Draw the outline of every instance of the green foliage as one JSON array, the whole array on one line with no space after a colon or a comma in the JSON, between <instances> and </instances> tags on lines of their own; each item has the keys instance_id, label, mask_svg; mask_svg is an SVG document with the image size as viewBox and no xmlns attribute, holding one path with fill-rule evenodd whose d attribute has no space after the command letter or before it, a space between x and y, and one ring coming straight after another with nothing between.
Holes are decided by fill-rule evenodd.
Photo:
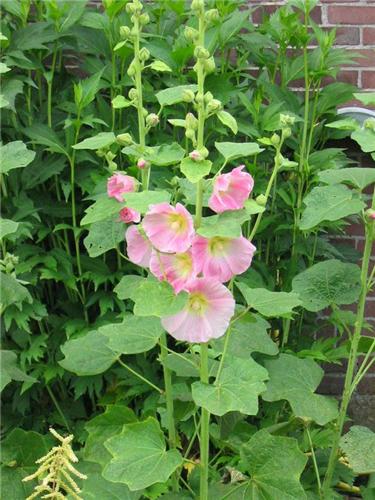
<instances>
[{"instance_id":1,"label":"green foliage","mask_svg":"<svg viewBox=\"0 0 375 500\"><path fill-rule=\"evenodd\" d=\"M35 156L35 152L27 149L26 145L21 141L14 141L0 147L0 174L8 174L9 171L16 169L25 167L34 160Z\"/></svg>"},{"instance_id":2,"label":"green foliage","mask_svg":"<svg viewBox=\"0 0 375 500\"><path fill-rule=\"evenodd\" d=\"M252 289L242 282L235 283L244 297L248 306L254 309L266 317L284 316L292 313L294 308L301 305L301 301L297 293L289 292L290 293L282 292L271 292L265 289L257 288Z\"/></svg>"},{"instance_id":3,"label":"green foliage","mask_svg":"<svg viewBox=\"0 0 375 500\"><path fill-rule=\"evenodd\" d=\"M368 474L375 473L375 433L366 427L354 425L350 429L340 440L340 448L344 453L349 465L356 474Z\"/></svg>"}]
</instances>

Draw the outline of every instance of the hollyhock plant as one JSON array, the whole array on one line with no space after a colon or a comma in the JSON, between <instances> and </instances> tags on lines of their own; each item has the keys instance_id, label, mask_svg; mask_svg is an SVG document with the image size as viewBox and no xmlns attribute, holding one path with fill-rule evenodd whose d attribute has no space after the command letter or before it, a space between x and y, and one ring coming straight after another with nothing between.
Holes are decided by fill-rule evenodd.
<instances>
[{"instance_id":1,"label":"hollyhock plant","mask_svg":"<svg viewBox=\"0 0 375 500\"><path fill-rule=\"evenodd\" d=\"M140 222L141 218L141 216L139 212L130 208L126 207L124 207L124 208L120 210L119 215L121 220L126 223L130 223L132 222L136 223Z\"/></svg>"},{"instance_id":2,"label":"hollyhock plant","mask_svg":"<svg viewBox=\"0 0 375 500\"><path fill-rule=\"evenodd\" d=\"M209 278L215 278L221 282L225 282L231 279L234 275L241 274L247 270L251 263L256 247L244 237L234 238L213 237L208 239L198 235L193 239L192 250L193 258L197 266L198 272L202 272L203 276Z\"/></svg>"},{"instance_id":3,"label":"hollyhock plant","mask_svg":"<svg viewBox=\"0 0 375 500\"><path fill-rule=\"evenodd\" d=\"M197 276L197 272L194 260L190 251L184 253L174 254L163 254L153 250L150 261L150 271L160 280L166 279L173 287L176 293L177 293L186 288L191 280Z\"/></svg>"},{"instance_id":4,"label":"hollyhock plant","mask_svg":"<svg viewBox=\"0 0 375 500\"><path fill-rule=\"evenodd\" d=\"M248 173L242 171L245 167L243 164L238 167L234 168L231 172L219 175L214 182L213 193L209 200L209 207L215 212L220 213L229 210L237 210L243 208L245 202L248 198L254 186L254 181L252 176Z\"/></svg>"},{"instance_id":5,"label":"hollyhock plant","mask_svg":"<svg viewBox=\"0 0 375 500\"><path fill-rule=\"evenodd\" d=\"M176 314L162 319L162 324L166 331L176 339L193 343L205 343L212 339L220 337L225 334L235 310L235 301L230 291L222 284L216 280L211 278L196 278L187 285L186 289L189 293L188 303L183 310Z\"/></svg>"},{"instance_id":6,"label":"hollyhock plant","mask_svg":"<svg viewBox=\"0 0 375 500\"><path fill-rule=\"evenodd\" d=\"M141 232L138 226L132 224L127 230L125 234L125 238L127 243L127 253L130 261L142 267L148 267L150 262L152 247L150 243L147 239Z\"/></svg>"},{"instance_id":7,"label":"hollyhock plant","mask_svg":"<svg viewBox=\"0 0 375 500\"><path fill-rule=\"evenodd\" d=\"M137 183L136 179L130 176L120 173L116 173L110 177L107 182L107 192L108 196L116 199L117 201L122 202L124 201L123 194L128 192L132 192L136 191Z\"/></svg>"},{"instance_id":8,"label":"hollyhock plant","mask_svg":"<svg viewBox=\"0 0 375 500\"><path fill-rule=\"evenodd\" d=\"M186 252L191 245L194 234L193 220L191 214L179 203L174 207L165 202L156 205L152 205L149 211L145 216L142 224L146 234L155 248L161 252L172 253Z\"/></svg>"}]
</instances>

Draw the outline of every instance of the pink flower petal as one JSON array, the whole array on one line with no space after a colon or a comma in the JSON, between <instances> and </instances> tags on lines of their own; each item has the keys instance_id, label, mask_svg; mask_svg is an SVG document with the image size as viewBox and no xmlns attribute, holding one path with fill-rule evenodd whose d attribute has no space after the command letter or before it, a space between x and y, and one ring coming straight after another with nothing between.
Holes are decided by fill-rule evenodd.
<instances>
[{"instance_id":1,"label":"pink flower petal","mask_svg":"<svg viewBox=\"0 0 375 500\"><path fill-rule=\"evenodd\" d=\"M127 230L125 234L125 238L127 243L127 253L130 261L142 267L148 267L150 262L152 247L148 240L140 233L139 227L135 225L131 225Z\"/></svg>"},{"instance_id":2,"label":"pink flower petal","mask_svg":"<svg viewBox=\"0 0 375 500\"><path fill-rule=\"evenodd\" d=\"M184 253L174 254L163 254L154 250L152 253L150 263L150 271L160 280L166 280L172 285L176 293L177 293L186 288L190 281L196 277L197 273L192 256L190 251Z\"/></svg>"},{"instance_id":3,"label":"pink flower petal","mask_svg":"<svg viewBox=\"0 0 375 500\"><path fill-rule=\"evenodd\" d=\"M253 188L254 182L252 176L248 173L242 171L245 165L243 165L233 169L231 172L219 175L215 181L213 192L209 200L209 207L215 212L220 213L229 210L235 210L243 208L245 202L248 198Z\"/></svg>"},{"instance_id":4,"label":"pink flower petal","mask_svg":"<svg viewBox=\"0 0 375 500\"><path fill-rule=\"evenodd\" d=\"M137 186L137 182L135 178L121 173L116 173L109 178L107 182L107 192L108 196L114 198L120 202L124 201L123 194L129 192L134 192Z\"/></svg>"},{"instance_id":5,"label":"pink flower petal","mask_svg":"<svg viewBox=\"0 0 375 500\"><path fill-rule=\"evenodd\" d=\"M128 223L134 222L136 223L140 222L141 218L141 217L140 213L135 210L134 210L130 208L126 207L122 209L121 209L119 214L120 218L123 222Z\"/></svg>"}]
</instances>

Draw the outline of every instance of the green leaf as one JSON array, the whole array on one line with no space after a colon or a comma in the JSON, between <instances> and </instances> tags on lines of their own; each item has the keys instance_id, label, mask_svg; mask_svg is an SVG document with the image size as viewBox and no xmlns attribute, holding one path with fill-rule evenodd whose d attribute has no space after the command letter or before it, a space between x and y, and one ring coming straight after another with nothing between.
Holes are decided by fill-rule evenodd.
<instances>
[{"instance_id":1,"label":"green leaf","mask_svg":"<svg viewBox=\"0 0 375 500\"><path fill-rule=\"evenodd\" d=\"M356 167L351 168L335 169L327 170L323 171L318 174L321 181L328 184L348 183L362 190L371 184L375 182L375 168Z\"/></svg>"},{"instance_id":2,"label":"green leaf","mask_svg":"<svg viewBox=\"0 0 375 500\"><path fill-rule=\"evenodd\" d=\"M0 365L1 371L0 388L0 392L3 390L5 386L9 384L12 380L21 381L36 382L35 378L29 376L18 368L17 363L17 355L13 351L5 350L0 350Z\"/></svg>"},{"instance_id":3,"label":"green leaf","mask_svg":"<svg viewBox=\"0 0 375 500\"><path fill-rule=\"evenodd\" d=\"M144 281L143 277L135 275L124 275L114 289L114 292L118 295L119 299L124 300L130 298L132 294L139 284Z\"/></svg>"},{"instance_id":4,"label":"green leaf","mask_svg":"<svg viewBox=\"0 0 375 500\"><path fill-rule=\"evenodd\" d=\"M7 174L11 170L19 168L23 168L33 161L35 157L35 152L27 149L26 145L21 141L14 141L0 147L0 174Z\"/></svg>"},{"instance_id":5,"label":"green leaf","mask_svg":"<svg viewBox=\"0 0 375 500\"><path fill-rule=\"evenodd\" d=\"M229 338L227 344L227 354L235 356L238 358L249 358L250 354L254 352L259 352L268 355L276 355L278 352L277 344L271 339L267 332L271 325L261 316L255 315L249 313L234 322L226 334ZM226 341L225 336L224 336L210 343L215 350L222 352Z\"/></svg>"},{"instance_id":6,"label":"green leaf","mask_svg":"<svg viewBox=\"0 0 375 500\"><path fill-rule=\"evenodd\" d=\"M354 98L359 100L364 104L367 106L368 105L375 105L375 92L367 92L363 93L355 93L353 94Z\"/></svg>"},{"instance_id":7,"label":"green leaf","mask_svg":"<svg viewBox=\"0 0 375 500\"><path fill-rule=\"evenodd\" d=\"M262 396L263 399L270 402L282 400L287 400L290 404L294 415L298 417L315 421L318 425L324 425L336 418L338 412L337 407L337 401L333 398L317 394L314 392L319 385L323 377L324 373L323 369L311 359L301 359L289 354L281 354L277 359L270 359L265 361L265 366L269 374L269 381L267 384L267 390Z\"/></svg>"},{"instance_id":8,"label":"green leaf","mask_svg":"<svg viewBox=\"0 0 375 500\"><path fill-rule=\"evenodd\" d=\"M133 290L130 297L135 303L134 310L134 314L138 316L154 316L161 317L173 315L182 310L186 305L188 298L188 294L185 292L180 292L177 296L175 293L173 288L166 282L159 282L153 279L144 279Z\"/></svg>"},{"instance_id":9,"label":"green leaf","mask_svg":"<svg viewBox=\"0 0 375 500\"><path fill-rule=\"evenodd\" d=\"M182 377L199 377L199 355L195 354L177 354L173 353L168 355L164 363L169 369L176 373L177 376ZM217 360L210 358L208 360L208 368L209 376L216 376L219 364Z\"/></svg>"},{"instance_id":10,"label":"green leaf","mask_svg":"<svg viewBox=\"0 0 375 500\"><path fill-rule=\"evenodd\" d=\"M262 213L265 211L265 207L260 205L253 199L248 199L245 203L245 208L248 215L252 215L260 213Z\"/></svg>"},{"instance_id":11,"label":"green leaf","mask_svg":"<svg viewBox=\"0 0 375 500\"><path fill-rule=\"evenodd\" d=\"M236 282L237 287L238 287L245 299L247 304L261 314L267 317L274 317L284 315L290 315L293 311L294 308L300 306L302 303L297 294L292 292L272 292L263 288L249 288L244 282Z\"/></svg>"},{"instance_id":12,"label":"green leaf","mask_svg":"<svg viewBox=\"0 0 375 500\"><path fill-rule=\"evenodd\" d=\"M357 197L350 189L343 185L331 185L333 186L315 187L303 200L306 207L302 215L300 226L301 230L310 230L322 222L327 221L335 221L360 212L365 206L362 200Z\"/></svg>"},{"instance_id":13,"label":"green leaf","mask_svg":"<svg viewBox=\"0 0 375 500\"><path fill-rule=\"evenodd\" d=\"M182 119L168 119L168 122L172 125L174 126L186 128L186 120Z\"/></svg>"},{"instance_id":14,"label":"green leaf","mask_svg":"<svg viewBox=\"0 0 375 500\"><path fill-rule=\"evenodd\" d=\"M297 292L301 298L303 307L310 311L316 312L333 305L350 304L354 302L358 299L361 288L360 268L356 264L344 263L335 259L321 262L314 265L296 276L293 280L292 285L293 291Z\"/></svg>"},{"instance_id":15,"label":"green leaf","mask_svg":"<svg viewBox=\"0 0 375 500\"><path fill-rule=\"evenodd\" d=\"M21 304L25 301L31 304L32 302L32 298L27 288L20 283L11 275L0 272L1 299L0 301L2 310L11 305L16 305L18 309L22 309Z\"/></svg>"},{"instance_id":16,"label":"green leaf","mask_svg":"<svg viewBox=\"0 0 375 500\"><path fill-rule=\"evenodd\" d=\"M115 351L125 354L133 354L145 352L153 348L157 343L161 335L164 331L158 318L152 317L139 317L132 315L127 315L122 323L107 325L99 328L99 332L108 338L108 346Z\"/></svg>"},{"instance_id":17,"label":"green leaf","mask_svg":"<svg viewBox=\"0 0 375 500\"><path fill-rule=\"evenodd\" d=\"M326 123L326 127L332 128L340 130L355 130L359 128L359 124L358 121L353 118L344 118L346 119L342 119L331 122L327 124Z\"/></svg>"},{"instance_id":18,"label":"green leaf","mask_svg":"<svg viewBox=\"0 0 375 500\"><path fill-rule=\"evenodd\" d=\"M231 114L226 111L222 110L220 110L217 114L217 116L221 122L222 123L227 127L231 129L231 131L235 134L237 134L238 130L238 126L236 120Z\"/></svg>"},{"instance_id":19,"label":"green leaf","mask_svg":"<svg viewBox=\"0 0 375 500\"><path fill-rule=\"evenodd\" d=\"M120 203L113 198L105 197L101 197L86 209L86 215L81 219L80 225L82 226L105 220L114 215L119 213L121 209L125 206L125 203Z\"/></svg>"},{"instance_id":20,"label":"green leaf","mask_svg":"<svg viewBox=\"0 0 375 500\"><path fill-rule=\"evenodd\" d=\"M131 101L127 100L124 96L120 95L111 100L112 106L115 109L119 109L126 108L132 105Z\"/></svg>"},{"instance_id":21,"label":"green leaf","mask_svg":"<svg viewBox=\"0 0 375 500\"><path fill-rule=\"evenodd\" d=\"M97 150L103 148L110 147L116 140L116 135L112 132L101 132L95 136L86 139L74 145L72 149L81 150Z\"/></svg>"},{"instance_id":22,"label":"green leaf","mask_svg":"<svg viewBox=\"0 0 375 500\"><path fill-rule=\"evenodd\" d=\"M224 212L221 214L207 217L203 217L201 225L197 231L198 234L207 238L218 237L239 238L242 234L241 227L243 223L249 219L249 215L245 209L237 210Z\"/></svg>"},{"instance_id":23,"label":"green leaf","mask_svg":"<svg viewBox=\"0 0 375 500\"><path fill-rule=\"evenodd\" d=\"M6 219L0 218L0 239L2 239L6 236L10 234L12 234L16 232L19 226L19 223L9 219Z\"/></svg>"},{"instance_id":24,"label":"green leaf","mask_svg":"<svg viewBox=\"0 0 375 500\"><path fill-rule=\"evenodd\" d=\"M361 148L363 152L371 152L375 151L375 133L372 129L366 128L362 128L355 131L351 134L351 138L357 142Z\"/></svg>"},{"instance_id":25,"label":"green leaf","mask_svg":"<svg viewBox=\"0 0 375 500\"><path fill-rule=\"evenodd\" d=\"M108 338L99 331L93 330L87 334L78 338L70 340L61 346L61 350L66 358L58 362L63 368L80 376L96 375L104 372L118 359L119 353L112 350L108 345Z\"/></svg>"},{"instance_id":26,"label":"green leaf","mask_svg":"<svg viewBox=\"0 0 375 500\"><path fill-rule=\"evenodd\" d=\"M208 384L200 382L194 382L192 385L192 394L194 402L198 405L206 409L211 413L221 416L230 411L237 411L249 415L256 415L258 411L258 395L264 391L266 386L264 382L268 377L266 370L251 358L245 360L239 358L227 356L224 366L217 381L213 384Z\"/></svg>"},{"instance_id":27,"label":"green leaf","mask_svg":"<svg viewBox=\"0 0 375 500\"><path fill-rule=\"evenodd\" d=\"M164 89L156 93L156 97L158 101L161 106L172 105L183 101L183 94L185 90L190 90L195 93L199 87L195 84L192 85L183 85L170 88Z\"/></svg>"},{"instance_id":28,"label":"green leaf","mask_svg":"<svg viewBox=\"0 0 375 500\"><path fill-rule=\"evenodd\" d=\"M126 206L131 208L143 214L147 212L151 204L157 204L170 201L171 194L166 191L143 191L139 192L126 193Z\"/></svg>"},{"instance_id":29,"label":"green leaf","mask_svg":"<svg viewBox=\"0 0 375 500\"><path fill-rule=\"evenodd\" d=\"M104 67L103 69L90 77L81 81L80 83L82 86L82 99L80 103L81 108L83 109L89 105L94 99L100 88L100 82L102 75L104 71Z\"/></svg>"},{"instance_id":30,"label":"green leaf","mask_svg":"<svg viewBox=\"0 0 375 500\"><path fill-rule=\"evenodd\" d=\"M25 129L23 131L31 140L37 144L41 145L46 146L47 150L51 152L55 152L67 156L69 156L67 151L55 132L51 128L46 125L42 124L34 123L32 126Z\"/></svg>"},{"instance_id":31,"label":"green leaf","mask_svg":"<svg viewBox=\"0 0 375 500\"><path fill-rule=\"evenodd\" d=\"M156 60L151 63L150 68L154 70L154 71L163 72L171 72L172 70L167 64L160 60Z\"/></svg>"},{"instance_id":32,"label":"green leaf","mask_svg":"<svg viewBox=\"0 0 375 500\"><path fill-rule=\"evenodd\" d=\"M345 454L346 459L349 461L349 465L353 470L356 475L372 474L375 473L375 433L366 427L353 425L350 429L348 433L341 437L340 444L340 448Z\"/></svg>"},{"instance_id":33,"label":"green leaf","mask_svg":"<svg viewBox=\"0 0 375 500\"><path fill-rule=\"evenodd\" d=\"M134 145L123 148L122 152L137 159L141 157L150 162L151 164L159 166L167 166L171 165L178 164L185 155L185 150L177 143L176 142L169 144L163 144L159 146L147 147L142 151L138 146L134 146Z\"/></svg>"},{"instance_id":34,"label":"green leaf","mask_svg":"<svg viewBox=\"0 0 375 500\"><path fill-rule=\"evenodd\" d=\"M170 476L182 463L182 458L179 452L174 449L167 451L164 436L157 421L154 418L150 417L142 422L125 425L122 432L106 441L105 446L113 456L112 460L105 468L103 472L104 478L117 483L125 483L132 491L143 489L156 483L162 482L166 482Z\"/></svg>"},{"instance_id":35,"label":"green leaf","mask_svg":"<svg viewBox=\"0 0 375 500\"><path fill-rule=\"evenodd\" d=\"M181 162L180 166L180 170L191 183L196 183L200 181L204 177L209 174L211 169L212 163L210 160L205 160L197 162L186 156Z\"/></svg>"},{"instance_id":36,"label":"green leaf","mask_svg":"<svg viewBox=\"0 0 375 500\"><path fill-rule=\"evenodd\" d=\"M244 143L222 142L215 142L215 147L222 155L224 157L226 162L228 162L238 158L241 158L254 155L261 153L264 149L259 147L258 143Z\"/></svg>"},{"instance_id":37,"label":"green leaf","mask_svg":"<svg viewBox=\"0 0 375 500\"><path fill-rule=\"evenodd\" d=\"M307 458L300 450L296 439L282 436L274 436L270 434L265 430L260 430L245 444L241 447L241 462L251 478L238 492L241 499L258 500L262 499L267 500L302 500L306 499L306 495L300 481L300 477L306 465ZM229 495L228 499L233 498Z\"/></svg>"},{"instance_id":38,"label":"green leaf","mask_svg":"<svg viewBox=\"0 0 375 500\"><path fill-rule=\"evenodd\" d=\"M123 223L112 219L108 219L106 220L97 222L92 224L89 229L89 233L83 241L84 245L87 250L90 257L94 258L112 249L117 248L118 244L124 240L125 228Z\"/></svg>"},{"instance_id":39,"label":"green leaf","mask_svg":"<svg viewBox=\"0 0 375 500\"><path fill-rule=\"evenodd\" d=\"M121 432L124 424L136 422L136 417L134 413L131 409L119 404L107 406L104 413L98 415L86 423L85 429L88 433L88 437L86 440L84 450L84 458L89 461L98 463L104 467L112 458L110 454L104 445L104 442L111 437Z\"/></svg>"},{"instance_id":40,"label":"green leaf","mask_svg":"<svg viewBox=\"0 0 375 500\"><path fill-rule=\"evenodd\" d=\"M142 495L142 491L132 492L129 489L125 484L118 484L105 480L102 475L102 468L97 464L87 462L83 462L76 465L76 468L88 477L82 483L80 496L85 500L139 500Z\"/></svg>"}]
</instances>

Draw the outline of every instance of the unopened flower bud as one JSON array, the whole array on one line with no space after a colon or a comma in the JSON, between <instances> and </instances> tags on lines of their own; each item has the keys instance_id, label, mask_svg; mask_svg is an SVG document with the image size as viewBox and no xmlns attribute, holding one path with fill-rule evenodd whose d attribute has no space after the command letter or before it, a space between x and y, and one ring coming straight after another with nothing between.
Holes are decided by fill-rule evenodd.
<instances>
[{"instance_id":1,"label":"unopened flower bud","mask_svg":"<svg viewBox=\"0 0 375 500\"><path fill-rule=\"evenodd\" d=\"M214 72L216 67L214 58L212 57L211 57L203 61L205 62L203 63L206 74L210 74L210 73Z\"/></svg>"},{"instance_id":2,"label":"unopened flower bud","mask_svg":"<svg viewBox=\"0 0 375 500\"><path fill-rule=\"evenodd\" d=\"M193 91L189 89L185 89L182 93L182 100L187 103L190 103L194 101L195 95Z\"/></svg>"},{"instance_id":3,"label":"unopened flower bud","mask_svg":"<svg viewBox=\"0 0 375 500\"><path fill-rule=\"evenodd\" d=\"M207 59L211 56L210 55L209 51L205 48L201 46L197 46L194 51L194 56L198 59Z\"/></svg>"},{"instance_id":4,"label":"unopened flower bud","mask_svg":"<svg viewBox=\"0 0 375 500\"><path fill-rule=\"evenodd\" d=\"M219 19L219 11L216 9L208 9L210 10L206 11L205 16L207 22L213 22Z\"/></svg>"},{"instance_id":5,"label":"unopened flower bud","mask_svg":"<svg viewBox=\"0 0 375 500\"><path fill-rule=\"evenodd\" d=\"M149 114L147 110L144 108L142 110L143 117L146 118L147 118L148 114Z\"/></svg>"},{"instance_id":6,"label":"unopened flower bud","mask_svg":"<svg viewBox=\"0 0 375 500\"><path fill-rule=\"evenodd\" d=\"M144 62L148 60L150 56L150 53L148 49L144 47L143 46L139 53L139 59Z\"/></svg>"},{"instance_id":7,"label":"unopened flower bud","mask_svg":"<svg viewBox=\"0 0 375 500\"><path fill-rule=\"evenodd\" d=\"M280 117L280 127L283 128L290 126L292 126L295 122L295 117L287 114L282 114L281 112Z\"/></svg>"},{"instance_id":8,"label":"unopened flower bud","mask_svg":"<svg viewBox=\"0 0 375 500\"><path fill-rule=\"evenodd\" d=\"M188 129L197 130L198 126L198 121L196 117L191 113L188 113L185 118L186 125L186 129Z\"/></svg>"},{"instance_id":9,"label":"unopened flower bud","mask_svg":"<svg viewBox=\"0 0 375 500\"><path fill-rule=\"evenodd\" d=\"M138 98L138 93L136 89L135 88L131 88L129 91L128 96L131 101L132 101Z\"/></svg>"},{"instance_id":10,"label":"unopened flower bud","mask_svg":"<svg viewBox=\"0 0 375 500\"><path fill-rule=\"evenodd\" d=\"M204 0L192 0L191 7L192 10L194 11L198 11L203 9L204 7Z\"/></svg>"},{"instance_id":11,"label":"unopened flower bud","mask_svg":"<svg viewBox=\"0 0 375 500\"><path fill-rule=\"evenodd\" d=\"M274 146L278 146L280 143L280 136L278 134L274 133L271 137L270 140L272 145Z\"/></svg>"},{"instance_id":12,"label":"unopened flower bud","mask_svg":"<svg viewBox=\"0 0 375 500\"><path fill-rule=\"evenodd\" d=\"M131 31L129 27L127 26L121 26L119 32L120 30L120 37L124 40L128 39L131 33Z\"/></svg>"},{"instance_id":13,"label":"unopened flower bud","mask_svg":"<svg viewBox=\"0 0 375 500\"><path fill-rule=\"evenodd\" d=\"M366 211L366 217L369 219L367 220L374 221L375 219L375 210L371 208Z\"/></svg>"},{"instance_id":14,"label":"unopened flower bud","mask_svg":"<svg viewBox=\"0 0 375 500\"><path fill-rule=\"evenodd\" d=\"M195 132L194 130L190 128L191 129L187 128L185 132L185 136L189 139L193 141L195 141Z\"/></svg>"},{"instance_id":15,"label":"unopened flower bud","mask_svg":"<svg viewBox=\"0 0 375 500\"><path fill-rule=\"evenodd\" d=\"M263 194L261 194L257 196L255 201L256 201L257 204L263 207L266 206L267 201L267 197Z\"/></svg>"},{"instance_id":16,"label":"unopened flower bud","mask_svg":"<svg viewBox=\"0 0 375 500\"><path fill-rule=\"evenodd\" d=\"M130 64L127 71L128 76L133 77L135 75L136 71L134 59Z\"/></svg>"},{"instance_id":17,"label":"unopened flower bud","mask_svg":"<svg viewBox=\"0 0 375 500\"><path fill-rule=\"evenodd\" d=\"M203 160L204 159L201 154L198 150L193 150L193 151L189 153L189 157L194 161L198 162Z\"/></svg>"},{"instance_id":18,"label":"unopened flower bud","mask_svg":"<svg viewBox=\"0 0 375 500\"><path fill-rule=\"evenodd\" d=\"M204 99L205 103L208 103L213 100L213 94L209 91L204 94Z\"/></svg>"},{"instance_id":19,"label":"unopened flower bud","mask_svg":"<svg viewBox=\"0 0 375 500\"><path fill-rule=\"evenodd\" d=\"M137 162L137 167L140 169L144 169L150 166L150 163L146 160L143 158L139 158Z\"/></svg>"},{"instance_id":20,"label":"unopened flower bud","mask_svg":"<svg viewBox=\"0 0 375 500\"><path fill-rule=\"evenodd\" d=\"M197 93L195 97L195 99L196 103L200 104L204 102L204 95L201 93Z\"/></svg>"},{"instance_id":21,"label":"unopened flower bud","mask_svg":"<svg viewBox=\"0 0 375 500\"><path fill-rule=\"evenodd\" d=\"M222 104L220 100L216 99L212 99L207 105L207 111L210 112L217 111L221 109L222 108Z\"/></svg>"},{"instance_id":22,"label":"unopened flower bud","mask_svg":"<svg viewBox=\"0 0 375 500\"><path fill-rule=\"evenodd\" d=\"M208 149L207 148L203 146L199 151L199 154L200 152L202 158L205 159L208 157L209 153Z\"/></svg>"},{"instance_id":23,"label":"unopened flower bud","mask_svg":"<svg viewBox=\"0 0 375 500\"><path fill-rule=\"evenodd\" d=\"M151 127L153 127L157 126L159 122L159 118L157 114L153 113L151 113L147 116L146 120L146 124Z\"/></svg>"},{"instance_id":24,"label":"unopened flower bud","mask_svg":"<svg viewBox=\"0 0 375 500\"><path fill-rule=\"evenodd\" d=\"M130 134L128 133L124 133L116 136L116 140L119 145L124 146L128 146L133 144L134 142Z\"/></svg>"},{"instance_id":25,"label":"unopened flower bud","mask_svg":"<svg viewBox=\"0 0 375 500\"><path fill-rule=\"evenodd\" d=\"M144 13L139 16L139 23L143 26L149 23L150 19L148 14L146 13Z\"/></svg>"},{"instance_id":26,"label":"unopened flower bud","mask_svg":"<svg viewBox=\"0 0 375 500\"><path fill-rule=\"evenodd\" d=\"M199 32L195 29L189 26L185 26L184 33L185 38L189 41L194 42L198 37L199 36Z\"/></svg>"},{"instance_id":27,"label":"unopened flower bud","mask_svg":"<svg viewBox=\"0 0 375 500\"><path fill-rule=\"evenodd\" d=\"M133 14L135 13L137 9L133 2L131 2L126 4L126 12L129 14Z\"/></svg>"},{"instance_id":28,"label":"unopened flower bud","mask_svg":"<svg viewBox=\"0 0 375 500\"><path fill-rule=\"evenodd\" d=\"M375 132L375 118L369 118L365 120L363 126L364 124L364 128L367 129L371 130Z\"/></svg>"},{"instance_id":29,"label":"unopened flower bud","mask_svg":"<svg viewBox=\"0 0 375 500\"><path fill-rule=\"evenodd\" d=\"M288 138L292 135L292 131L290 127L286 127L288 128L284 128L282 133L283 133L284 138Z\"/></svg>"}]
</instances>

